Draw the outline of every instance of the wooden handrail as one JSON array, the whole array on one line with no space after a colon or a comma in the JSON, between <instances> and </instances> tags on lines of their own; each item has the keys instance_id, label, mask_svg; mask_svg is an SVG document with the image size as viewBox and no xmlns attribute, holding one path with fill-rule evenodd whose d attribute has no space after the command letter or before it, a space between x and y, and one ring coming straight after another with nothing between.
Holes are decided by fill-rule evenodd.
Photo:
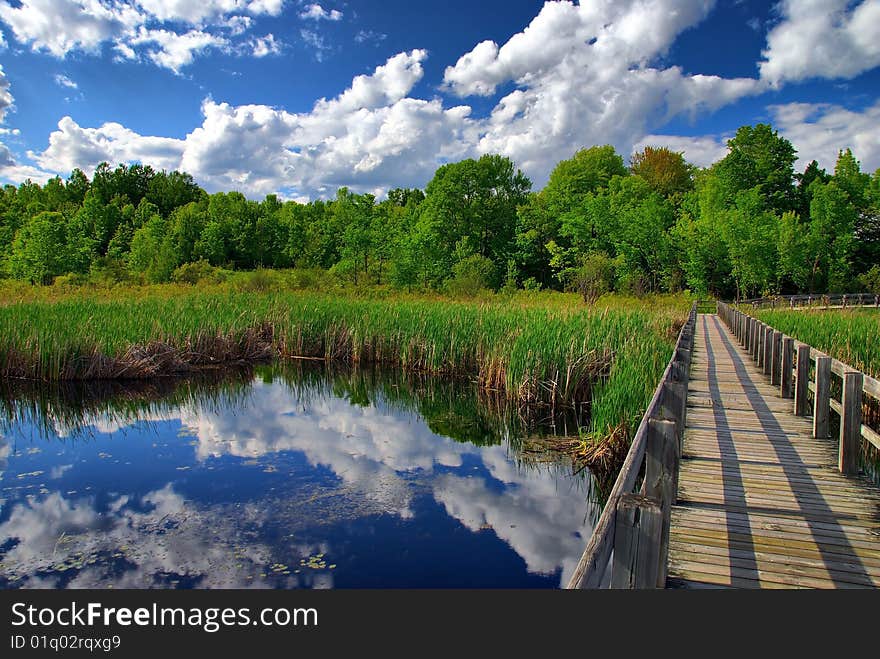
<instances>
[{"instance_id":1,"label":"wooden handrail","mask_svg":"<svg viewBox=\"0 0 880 659\"><path fill-rule=\"evenodd\" d=\"M687 389L696 322L697 302L692 305L687 321L680 331L673 354L634 436L629 450L586 548L567 586L570 589L611 587L620 588L655 588L665 586L671 508L676 498L678 465L686 413ZM612 570L608 571L613 553L614 558ZM635 492L641 476L641 488Z\"/></svg>"},{"instance_id":2,"label":"wooden handrail","mask_svg":"<svg viewBox=\"0 0 880 659\"><path fill-rule=\"evenodd\" d=\"M840 417L838 469L844 474L857 473L860 442L864 439L880 450L880 434L862 423L863 404L867 397L880 402L880 384L877 380L807 344L785 335L735 306L718 301L718 314L753 358L771 377L771 383L780 385L780 395L784 398L793 398L795 415L813 417L813 437L829 438L829 417L832 412ZM842 392L839 401L831 393L831 377L840 378ZM772 346L767 345L769 335L775 337ZM779 381L772 376L779 372ZM813 404L810 412L811 394ZM749 301L740 304L753 304Z\"/></svg>"},{"instance_id":3,"label":"wooden handrail","mask_svg":"<svg viewBox=\"0 0 880 659\"><path fill-rule=\"evenodd\" d=\"M871 307L880 308L880 296L872 293L841 293L837 294L807 294L771 296L741 300L736 304L743 306L749 305L754 308L823 309L859 307Z\"/></svg>"}]
</instances>

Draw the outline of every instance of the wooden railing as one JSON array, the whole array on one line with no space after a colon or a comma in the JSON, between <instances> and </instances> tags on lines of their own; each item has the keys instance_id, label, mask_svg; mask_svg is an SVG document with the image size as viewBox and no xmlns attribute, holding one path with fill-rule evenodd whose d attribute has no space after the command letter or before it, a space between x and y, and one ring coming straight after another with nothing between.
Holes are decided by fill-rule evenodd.
<instances>
[{"instance_id":1,"label":"wooden railing","mask_svg":"<svg viewBox=\"0 0 880 659\"><path fill-rule=\"evenodd\" d=\"M865 293L844 294L789 295L765 297L743 300L739 301L738 306L750 306L754 308L773 308L804 309L808 308L821 309L859 307L875 307L880 308L880 295Z\"/></svg>"},{"instance_id":2,"label":"wooden railing","mask_svg":"<svg viewBox=\"0 0 880 659\"><path fill-rule=\"evenodd\" d=\"M665 586L671 509L677 494L678 467L685 422L688 382L696 321L697 303L693 304L685 324L680 331L675 349L636 432L627 455L589 542L566 588L656 588Z\"/></svg>"},{"instance_id":3,"label":"wooden railing","mask_svg":"<svg viewBox=\"0 0 880 659\"><path fill-rule=\"evenodd\" d=\"M813 437L828 438L832 411L839 416L839 470L846 474L857 474L861 440L865 440L880 450L880 434L863 423L863 406L868 397L880 402L880 382L810 346L785 335L736 307L720 302L717 306L719 315L773 385L780 386L780 397L793 399L793 412L800 416L813 416ZM832 396L832 377L840 378L840 400Z\"/></svg>"}]
</instances>

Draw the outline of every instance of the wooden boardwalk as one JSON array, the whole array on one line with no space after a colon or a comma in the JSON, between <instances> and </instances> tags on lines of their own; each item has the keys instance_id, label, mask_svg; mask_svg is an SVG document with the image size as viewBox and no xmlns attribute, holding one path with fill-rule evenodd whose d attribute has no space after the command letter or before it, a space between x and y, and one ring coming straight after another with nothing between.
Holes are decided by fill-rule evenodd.
<instances>
[{"instance_id":1,"label":"wooden boardwalk","mask_svg":"<svg viewBox=\"0 0 880 659\"><path fill-rule=\"evenodd\" d=\"M676 505L672 509L667 586L672 587L841 588L880 587L880 490L859 479L846 477L837 471L837 440L812 439L811 419L793 415L792 401L780 398L778 388L770 385L716 315L698 315L689 384L687 414Z\"/></svg>"}]
</instances>

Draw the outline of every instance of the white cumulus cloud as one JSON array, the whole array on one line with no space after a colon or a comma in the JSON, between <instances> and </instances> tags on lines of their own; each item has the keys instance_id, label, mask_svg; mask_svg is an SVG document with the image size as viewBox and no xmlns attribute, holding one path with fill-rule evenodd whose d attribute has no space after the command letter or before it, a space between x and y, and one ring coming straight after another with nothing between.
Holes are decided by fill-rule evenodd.
<instances>
[{"instance_id":1,"label":"white cumulus cloud","mask_svg":"<svg viewBox=\"0 0 880 659\"><path fill-rule=\"evenodd\" d=\"M541 187L555 164L583 146L611 143L626 157L635 148L660 138L699 164L708 164L724 152L724 143L715 137L677 138L655 134L674 116L695 116L769 89L769 83L756 79L693 74L659 62L680 33L702 21L714 4L709 0L599 0L589 3L547 2L524 30L500 45L490 42L479 43L444 72L444 89L460 97L493 95L500 88L507 90L487 116L474 117L469 104L451 105L441 97L415 98L412 91L424 76L425 50L397 53L370 74L355 77L349 87L334 98L318 100L309 112L296 113L266 105L233 105L208 98L202 104L203 120L183 140L142 136L116 123L89 129L66 116L51 135L47 150L33 155L39 167L65 174L73 167L92 168L97 162L139 160L161 167L185 169L209 190L239 189L254 198L272 192L299 197L331 196L341 184L360 191L380 192L396 186L423 186L442 163L492 152L509 156ZM160 65L179 71L202 49L219 48L234 52L245 44L253 56L268 56L279 43L271 35L238 43L218 41L194 38L205 32L191 29L189 41L166 31L141 28L128 48L146 49Z\"/></svg>"},{"instance_id":2,"label":"white cumulus cloud","mask_svg":"<svg viewBox=\"0 0 880 659\"><path fill-rule=\"evenodd\" d=\"M265 57L269 55L276 55L281 53L281 43L277 41L272 33L270 33L262 37L258 37L251 42L252 52L252 56L259 58Z\"/></svg>"},{"instance_id":3,"label":"white cumulus cloud","mask_svg":"<svg viewBox=\"0 0 880 659\"><path fill-rule=\"evenodd\" d=\"M214 19L237 12L255 15L267 14L277 16L281 11L283 4L282 0L273 0L268 2L261 0L138 0L138 5L149 14L161 21L177 21L184 22L194 25L202 25L210 19Z\"/></svg>"},{"instance_id":4,"label":"white cumulus cloud","mask_svg":"<svg viewBox=\"0 0 880 659\"><path fill-rule=\"evenodd\" d=\"M770 31L760 67L761 77L775 84L785 81L797 81L814 77L833 78L851 78L880 64L880 0L863 0L855 3L850 0L784 0L779 6L783 20Z\"/></svg>"},{"instance_id":5,"label":"white cumulus cloud","mask_svg":"<svg viewBox=\"0 0 880 659\"><path fill-rule=\"evenodd\" d=\"M0 19L9 25L16 39L35 51L46 52L58 58L64 58L73 51L99 55L106 44L117 54L117 60L146 59L177 74L197 56L212 48L229 49L229 40L216 32L223 32L231 38L240 37L239 45L244 46L254 41L243 36L255 24L251 16L281 14L284 0L142 0L125 2L121 0L23 0L15 5L5 0L0 0ZM269 37L260 37L257 48L240 47L234 52L259 57L272 51L273 43Z\"/></svg>"},{"instance_id":6,"label":"white cumulus cloud","mask_svg":"<svg viewBox=\"0 0 880 659\"><path fill-rule=\"evenodd\" d=\"M880 167L880 100L859 112L832 104L790 103L770 107L775 125L785 137L793 143L800 157L797 165L801 170L814 158L821 166L829 170L833 169L840 149L850 148L861 162L862 170L872 172Z\"/></svg>"},{"instance_id":7,"label":"white cumulus cloud","mask_svg":"<svg viewBox=\"0 0 880 659\"><path fill-rule=\"evenodd\" d=\"M28 152L29 156L43 169L66 174L77 167L89 172L93 171L96 165L104 161L112 163L135 161L141 161L160 169L173 169L179 166L184 144L182 140L163 137L143 136L117 123L105 123L99 128L82 128L70 116L65 116L58 122L58 129L50 134L48 148L40 153Z\"/></svg>"},{"instance_id":8,"label":"white cumulus cloud","mask_svg":"<svg viewBox=\"0 0 880 659\"><path fill-rule=\"evenodd\" d=\"M527 28L500 46L492 41L481 42L444 71L445 88L459 96L494 95L500 86L512 83L516 88L501 99L481 132L475 151L500 153L513 158L541 185L555 162L570 156L579 146L610 143L625 152L654 127L675 116L712 110L764 89L766 84L749 78L728 79L710 75L688 75L677 67L659 68L655 64L683 31L702 21L714 4L707 0L658 0L624 1L601 0L589 3L547 2Z\"/></svg>"},{"instance_id":9,"label":"white cumulus cloud","mask_svg":"<svg viewBox=\"0 0 880 659\"><path fill-rule=\"evenodd\" d=\"M0 18L8 24L19 42L30 45L34 51L47 51L57 57L64 57L69 51L77 49L94 53L99 51L101 44L106 41L122 37L125 33L143 21L142 15L132 6L114 2L105 4L97 0L23 0L17 7L5 2L0 2Z\"/></svg>"},{"instance_id":10,"label":"white cumulus cloud","mask_svg":"<svg viewBox=\"0 0 880 659\"><path fill-rule=\"evenodd\" d=\"M196 54L200 53L210 48L221 49L226 48L229 43L226 39L200 30L191 30L183 34L179 34L173 31L149 29L141 27L137 36L130 41L130 45L156 44L147 48L147 57L158 65L179 74L182 68L192 63Z\"/></svg>"}]
</instances>

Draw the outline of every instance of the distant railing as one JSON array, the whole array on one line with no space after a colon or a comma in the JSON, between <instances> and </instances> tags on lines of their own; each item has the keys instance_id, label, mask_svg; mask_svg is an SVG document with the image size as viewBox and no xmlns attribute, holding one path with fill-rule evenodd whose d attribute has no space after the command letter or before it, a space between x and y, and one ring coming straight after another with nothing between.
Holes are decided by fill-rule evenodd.
<instances>
[{"instance_id":1,"label":"distant railing","mask_svg":"<svg viewBox=\"0 0 880 659\"><path fill-rule=\"evenodd\" d=\"M688 382L696 323L697 303L693 304L685 325L680 331L674 352L636 432L598 523L567 587L571 589L588 588L663 588L666 581L671 509L677 495L678 468L685 422Z\"/></svg>"},{"instance_id":2,"label":"distant railing","mask_svg":"<svg viewBox=\"0 0 880 659\"><path fill-rule=\"evenodd\" d=\"M763 297L744 300L739 301L738 306L749 306L753 308L806 309L824 309L858 307L875 307L880 308L880 295L867 293L790 295Z\"/></svg>"},{"instance_id":3,"label":"distant railing","mask_svg":"<svg viewBox=\"0 0 880 659\"><path fill-rule=\"evenodd\" d=\"M772 384L780 387L780 395L784 398L794 398L794 413L799 416L813 416L813 438L828 438L831 411L840 417L838 469L845 474L858 473L858 462L862 438L880 450L880 434L863 423L863 404L869 398L880 401L880 382L810 346L784 334L733 306L719 301L717 312ZM840 379L841 392L840 401L831 396L832 375Z\"/></svg>"}]
</instances>

